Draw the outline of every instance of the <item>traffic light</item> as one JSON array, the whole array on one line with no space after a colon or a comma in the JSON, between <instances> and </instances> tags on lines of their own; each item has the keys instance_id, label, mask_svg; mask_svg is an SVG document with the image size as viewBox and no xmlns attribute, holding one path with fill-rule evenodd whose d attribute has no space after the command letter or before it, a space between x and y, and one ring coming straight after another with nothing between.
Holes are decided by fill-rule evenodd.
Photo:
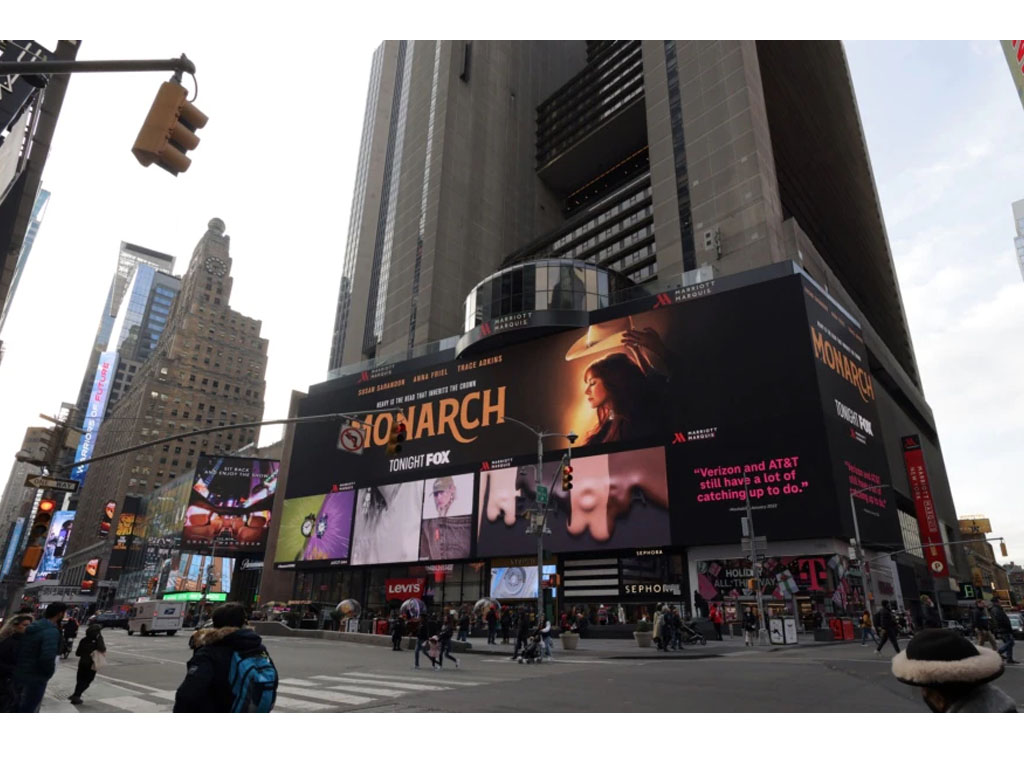
<instances>
[{"instance_id":1,"label":"traffic light","mask_svg":"<svg viewBox=\"0 0 1024 768\"><path fill-rule=\"evenodd\" d=\"M208 117L197 108L187 101L188 91L178 83L169 81L162 84L133 146L132 152L144 167L155 162L158 166L175 175L187 170L192 162L184 153L196 148L200 141L194 131L207 125Z\"/></svg>"},{"instance_id":2,"label":"traffic light","mask_svg":"<svg viewBox=\"0 0 1024 768\"><path fill-rule=\"evenodd\" d=\"M757 585L757 580L754 578L750 578L747 583L748 588L751 592L756 591Z\"/></svg>"},{"instance_id":3,"label":"traffic light","mask_svg":"<svg viewBox=\"0 0 1024 768\"><path fill-rule=\"evenodd\" d=\"M1008 557L1007 545L1006 547L1005 541L1001 541L1000 544L1001 555L1004 557Z\"/></svg>"},{"instance_id":4,"label":"traffic light","mask_svg":"<svg viewBox=\"0 0 1024 768\"><path fill-rule=\"evenodd\" d=\"M572 483L573 478L572 473L573 471L571 466L567 464L563 467L562 486L562 491L571 491L573 486Z\"/></svg>"},{"instance_id":5,"label":"traffic light","mask_svg":"<svg viewBox=\"0 0 1024 768\"><path fill-rule=\"evenodd\" d=\"M53 515L57 505L53 499L43 498L39 502L32 528L29 535L29 543L25 550L21 564L22 568L36 569L40 562Z\"/></svg>"},{"instance_id":6,"label":"traffic light","mask_svg":"<svg viewBox=\"0 0 1024 768\"><path fill-rule=\"evenodd\" d=\"M392 423L388 438L387 453L393 455L401 453L402 448L402 444L405 440L407 435L407 429L404 422L396 418Z\"/></svg>"}]
</instances>

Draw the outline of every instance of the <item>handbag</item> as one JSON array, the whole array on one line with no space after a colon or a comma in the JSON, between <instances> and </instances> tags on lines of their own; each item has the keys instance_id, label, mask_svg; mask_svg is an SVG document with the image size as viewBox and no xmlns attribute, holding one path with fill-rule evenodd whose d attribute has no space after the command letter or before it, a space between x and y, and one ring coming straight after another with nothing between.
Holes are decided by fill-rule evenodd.
<instances>
[{"instance_id":1,"label":"handbag","mask_svg":"<svg viewBox=\"0 0 1024 768\"><path fill-rule=\"evenodd\" d=\"M92 662L92 669L98 673L107 663L105 653L97 650L92 652L91 656Z\"/></svg>"}]
</instances>

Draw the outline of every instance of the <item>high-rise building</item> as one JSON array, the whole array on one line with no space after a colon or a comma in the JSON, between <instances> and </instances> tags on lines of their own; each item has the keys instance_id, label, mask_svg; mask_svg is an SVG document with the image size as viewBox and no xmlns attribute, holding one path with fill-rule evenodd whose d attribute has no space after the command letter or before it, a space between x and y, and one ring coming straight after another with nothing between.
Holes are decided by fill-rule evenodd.
<instances>
[{"instance_id":1,"label":"high-rise building","mask_svg":"<svg viewBox=\"0 0 1024 768\"><path fill-rule=\"evenodd\" d=\"M0 332L1 334L13 300L20 278L30 254L43 219L50 196L50 192L44 189L40 189L32 209L30 221L14 268L9 291L0 311Z\"/></svg>"},{"instance_id":2,"label":"high-rise building","mask_svg":"<svg viewBox=\"0 0 1024 768\"><path fill-rule=\"evenodd\" d=\"M1015 248L1019 267L1024 278L1024 200L1020 200L1013 203L1012 207L1016 231L1016 236L1014 240Z\"/></svg>"},{"instance_id":3,"label":"high-rise building","mask_svg":"<svg viewBox=\"0 0 1024 768\"><path fill-rule=\"evenodd\" d=\"M156 346L140 363L129 386L109 411L96 439L94 455L101 455L156 439L207 428L260 421L263 412L267 341L259 336L261 323L232 310L229 305L232 287L230 246L223 222L214 218L197 246ZM199 454L229 452L255 441L259 430L249 427L189 437L94 464L77 504L78 515L60 577L63 585L79 583L89 559L100 559L100 603L114 595L103 583L112 537L100 527L109 501L121 510L127 496L141 496L183 474L191 474ZM112 324L108 341L115 341Z\"/></svg>"},{"instance_id":4,"label":"high-rise building","mask_svg":"<svg viewBox=\"0 0 1024 768\"><path fill-rule=\"evenodd\" d=\"M388 41L374 55L329 368L334 369L376 357L381 360L463 332L464 299L475 285L501 266L538 258L575 258L608 267L641 284L657 280L689 283L791 258L851 306L916 387L918 373L845 56L839 42L667 41L510 42Z\"/></svg>"}]
</instances>

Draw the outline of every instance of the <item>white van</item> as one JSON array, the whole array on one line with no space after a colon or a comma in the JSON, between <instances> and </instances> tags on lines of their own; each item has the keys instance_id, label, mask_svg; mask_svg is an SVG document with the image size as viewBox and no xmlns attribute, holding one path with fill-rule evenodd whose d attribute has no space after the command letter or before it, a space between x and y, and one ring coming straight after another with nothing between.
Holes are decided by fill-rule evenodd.
<instances>
[{"instance_id":1,"label":"white van","mask_svg":"<svg viewBox=\"0 0 1024 768\"><path fill-rule=\"evenodd\" d=\"M176 601L148 601L137 604L130 609L128 623L128 634L133 635L136 631L144 636L160 632L166 632L168 636L173 636L183 625L183 615L184 603Z\"/></svg>"}]
</instances>

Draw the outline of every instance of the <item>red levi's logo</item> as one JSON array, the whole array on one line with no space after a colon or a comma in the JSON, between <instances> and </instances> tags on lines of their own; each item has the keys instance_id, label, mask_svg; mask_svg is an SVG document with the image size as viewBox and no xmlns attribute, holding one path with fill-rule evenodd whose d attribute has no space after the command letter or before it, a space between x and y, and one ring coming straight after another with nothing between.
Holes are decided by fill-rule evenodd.
<instances>
[{"instance_id":1,"label":"red levi's logo","mask_svg":"<svg viewBox=\"0 0 1024 768\"><path fill-rule=\"evenodd\" d=\"M425 583L423 579L385 579L386 599L390 601L394 599L403 600L410 598L422 598L425 590Z\"/></svg>"}]
</instances>

